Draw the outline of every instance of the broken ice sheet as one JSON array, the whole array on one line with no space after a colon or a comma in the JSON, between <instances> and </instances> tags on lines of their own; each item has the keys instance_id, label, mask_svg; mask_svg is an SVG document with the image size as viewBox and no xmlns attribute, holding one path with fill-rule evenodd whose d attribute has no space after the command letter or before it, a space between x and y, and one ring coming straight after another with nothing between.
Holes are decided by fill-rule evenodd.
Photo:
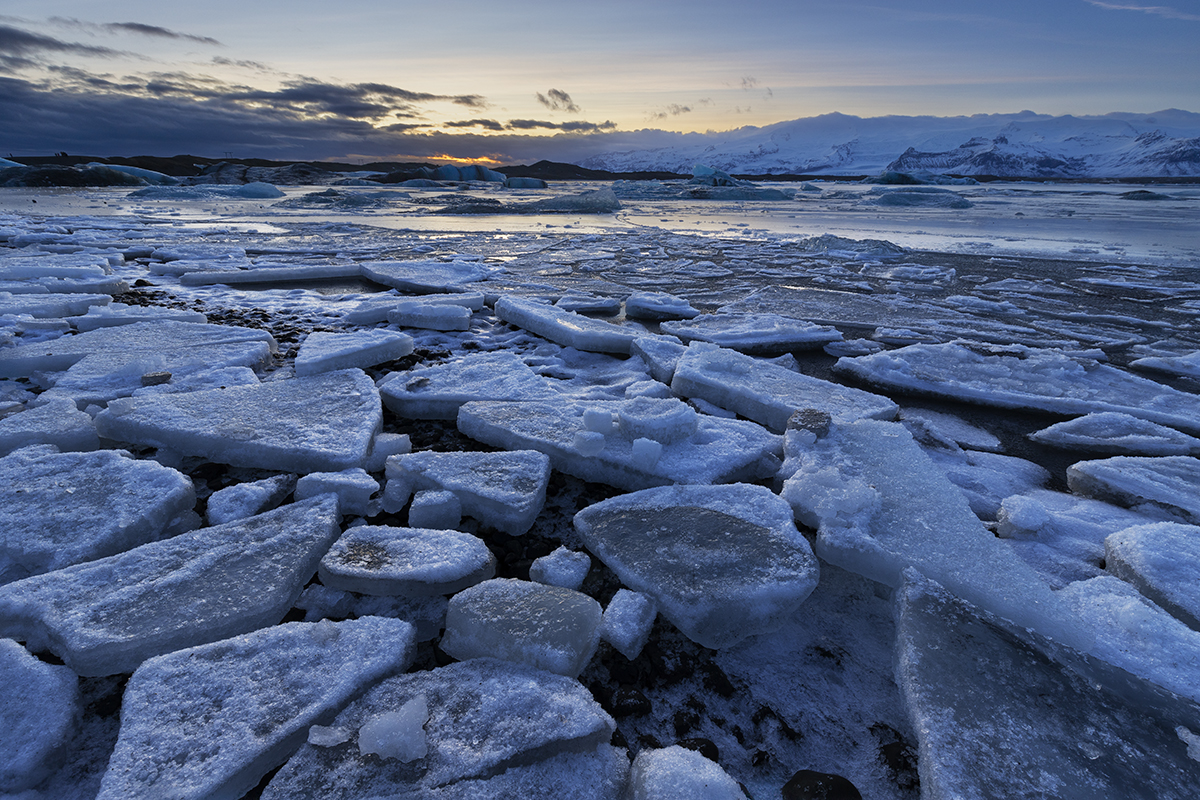
<instances>
[{"instance_id":1,"label":"broken ice sheet","mask_svg":"<svg viewBox=\"0 0 1200 800\"><path fill-rule=\"evenodd\" d=\"M297 376L304 376L350 368L364 368L403 357L413 351L413 341L411 337L394 331L380 330L359 331L335 333L327 332L312 332L304 339L295 360L295 371Z\"/></svg>"},{"instance_id":2,"label":"broken ice sheet","mask_svg":"<svg viewBox=\"0 0 1200 800\"><path fill-rule=\"evenodd\" d=\"M305 744L272 779L262 795L263 800L310 798L352 800L366 796L429 798L509 797L602 798L616 800L624 788L629 763L624 752L608 746L615 724L577 680L510 662L481 658L386 679L343 710L329 727L353 733L345 743L324 747ZM430 716L424 727L428 751L424 758L408 763L361 753L358 741L363 726L382 714L395 711L418 696L425 696Z\"/></svg>"},{"instance_id":3,"label":"broken ice sheet","mask_svg":"<svg viewBox=\"0 0 1200 800\"><path fill-rule=\"evenodd\" d=\"M126 689L122 706L120 735L97 800L125 800L136 797L170 797L179 800L240 797L305 742L310 725L328 723L346 703L384 676L407 669L413 661L413 628L404 621L370 617L353 621L285 624L151 659L136 670Z\"/></svg>"},{"instance_id":4,"label":"broken ice sheet","mask_svg":"<svg viewBox=\"0 0 1200 800\"><path fill-rule=\"evenodd\" d=\"M1200 459L1184 456L1146 457L1117 456L1107 459L1078 462L1067 469L1068 484L1073 491L1079 494L1116 503L1138 511L1193 524L1200 524Z\"/></svg>"},{"instance_id":5,"label":"broken ice sheet","mask_svg":"<svg viewBox=\"0 0 1200 800\"><path fill-rule=\"evenodd\" d=\"M374 595L428 596L452 594L494 576L497 561L483 541L469 534L456 531L364 525L350 528L338 539L323 558L318 571L322 584L330 588Z\"/></svg>"},{"instance_id":6,"label":"broken ice sheet","mask_svg":"<svg viewBox=\"0 0 1200 800\"><path fill-rule=\"evenodd\" d=\"M0 793L16 792L33 787L60 765L82 712L78 677L66 667L47 664L36 658L23 647L10 639L0 639L0 672L6 678L0 686L0 716L5 720L0 735Z\"/></svg>"},{"instance_id":7,"label":"broken ice sheet","mask_svg":"<svg viewBox=\"0 0 1200 800\"><path fill-rule=\"evenodd\" d=\"M1200 795L1200 772L1177 728L1200 732L1200 708L1099 661L1086 662L1076 655L1067 667L1044 654L1040 636L1015 631L910 569L898 596L897 675L920 742L921 795L932 800L992 797L1149 797L1184 800Z\"/></svg>"},{"instance_id":8,"label":"broken ice sheet","mask_svg":"<svg viewBox=\"0 0 1200 800\"><path fill-rule=\"evenodd\" d=\"M448 262L432 260L412 260L414 261L366 262L360 265L362 275L371 280L403 291L424 294L465 291L468 284L483 280L490 271L479 263L460 260Z\"/></svg>"},{"instance_id":9,"label":"broken ice sheet","mask_svg":"<svg viewBox=\"0 0 1200 800\"><path fill-rule=\"evenodd\" d=\"M85 453L60 453L49 445L21 449L0 459L0 563L0 584L112 555L161 538L172 521L195 505L195 490L189 477L153 461L135 460L124 451L100 451Z\"/></svg>"},{"instance_id":10,"label":"broken ice sheet","mask_svg":"<svg viewBox=\"0 0 1200 800\"><path fill-rule=\"evenodd\" d=\"M552 381L534 372L521 358L510 352L501 351L495 353L473 354L460 361L392 374L379 383L382 400L389 410L401 417L417 419L455 419L460 405L472 400L534 400L561 396Z\"/></svg>"},{"instance_id":11,"label":"broken ice sheet","mask_svg":"<svg viewBox=\"0 0 1200 800\"><path fill-rule=\"evenodd\" d=\"M551 305L526 298L507 296L496 301L494 308L496 316L505 322L522 328L564 346L586 351L620 354L629 354L632 341L640 336L650 335L639 325L618 325L566 311Z\"/></svg>"},{"instance_id":12,"label":"broken ice sheet","mask_svg":"<svg viewBox=\"0 0 1200 800\"><path fill-rule=\"evenodd\" d=\"M686 342L694 340L704 341L749 354L767 354L772 355L806 349L818 349L830 343L842 340L842 335L837 329L774 314L740 314L723 313L702 315L686 321L665 322L660 325L661 332L676 336Z\"/></svg>"},{"instance_id":13,"label":"broken ice sheet","mask_svg":"<svg viewBox=\"0 0 1200 800\"><path fill-rule=\"evenodd\" d=\"M1143 595L1196 631L1200 631L1200 526L1165 522L1135 526L1109 535L1105 541L1106 570L1131 584Z\"/></svg>"},{"instance_id":14,"label":"broken ice sheet","mask_svg":"<svg viewBox=\"0 0 1200 800\"><path fill-rule=\"evenodd\" d=\"M188 393L135 397L115 401L95 418L98 430L106 438L149 446L232 465L298 473L335 472L364 465L382 421L382 410L376 385L361 370L343 370L308 377Z\"/></svg>"},{"instance_id":15,"label":"broken ice sheet","mask_svg":"<svg viewBox=\"0 0 1200 800\"><path fill-rule=\"evenodd\" d=\"M249 519L195 531L95 561L28 578L0 588L0 634L27 642L31 649L52 651L79 675L94 676L131 672L147 658L279 623L298 596L304 584L316 571L319 560L339 534L336 500L329 495L294 504Z\"/></svg>"},{"instance_id":16,"label":"broken ice sheet","mask_svg":"<svg viewBox=\"0 0 1200 800\"><path fill-rule=\"evenodd\" d=\"M48 444L64 451L93 451L99 448L99 439L91 416L79 410L74 402L64 397L0 419L0 455L5 455L17 449L32 445Z\"/></svg>"},{"instance_id":17,"label":"broken ice sheet","mask_svg":"<svg viewBox=\"0 0 1200 800\"><path fill-rule=\"evenodd\" d=\"M737 484L718 486L668 486L627 494L594 504L576 514L574 522L590 552L603 561L630 588L654 598L660 612L693 641L713 649L731 646L748 636L777 628L810 594L818 582L819 568L808 541L796 530L789 505L765 487Z\"/></svg>"},{"instance_id":18,"label":"broken ice sheet","mask_svg":"<svg viewBox=\"0 0 1200 800\"><path fill-rule=\"evenodd\" d=\"M1183 455L1200 455L1200 440L1176 430L1123 413L1113 412L1094 413L1056 424L1029 434L1028 438L1040 444L1067 449L1117 455L1160 456Z\"/></svg>"}]
</instances>

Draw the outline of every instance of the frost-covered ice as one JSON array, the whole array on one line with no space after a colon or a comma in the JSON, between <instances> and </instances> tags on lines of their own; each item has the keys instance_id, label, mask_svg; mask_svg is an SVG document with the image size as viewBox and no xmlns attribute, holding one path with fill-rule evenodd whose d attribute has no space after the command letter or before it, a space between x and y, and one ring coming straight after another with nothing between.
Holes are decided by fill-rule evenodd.
<instances>
[{"instance_id":1,"label":"frost-covered ice","mask_svg":"<svg viewBox=\"0 0 1200 800\"><path fill-rule=\"evenodd\" d=\"M701 313L691 306L686 299L666 293L641 291L629 295L624 302L626 316L633 319L657 321L692 319Z\"/></svg>"},{"instance_id":2,"label":"frost-covered ice","mask_svg":"<svg viewBox=\"0 0 1200 800\"><path fill-rule=\"evenodd\" d=\"M303 376L351 368L365 368L403 357L412 352L413 342L411 337L397 332L378 330L368 330L343 333L314 332L305 339L295 359L295 371L298 376Z\"/></svg>"},{"instance_id":3,"label":"frost-covered ice","mask_svg":"<svg viewBox=\"0 0 1200 800\"><path fill-rule=\"evenodd\" d=\"M240 519L244 519L274 508L295 490L297 480L295 475L284 474L256 481L250 481L236 484L214 492L208 499L206 506L207 515L210 525L217 525Z\"/></svg>"},{"instance_id":4,"label":"frost-covered ice","mask_svg":"<svg viewBox=\"0 0 1200 800\"><path fill-rule=\"evenodd\" d=\"M472 314L470 309L461 305L436 302L424 302L419 299L398 302L387 314L388 321L401 327L416 328L440 331L464 331L469 329Z\"/></svg>"},{"instance_id":5,"label":"frost-covered ice","mask_svg":"<svg viewBox=\"0 0 1200 800\"><path fill-rule=\"evenodd\" d=\"M376 595L430 596L453 594L495 576L496 560L482 540L469 534L451 530L410 528L364 525L348 529L334 544L322 559L318 571L322 584L333 589Z\"/></svg>"},{"instance_id":6,"label":"frost-covered ice","mask_svg":"<svg viewBox=\"0 0 1200 800\"><path fill-rule=\"evenodd\" d=\"M360 265L361 273L369 279L402 291L420 294L465 291L468 285L485 278L489 271L476 262L464 261L445 262L426 260L388 262L368 262Z\"/></svg>"},{"instance_id":7,"label":"frost-covered ice","mask_svg":"<svg viewBox=\"0 0 1200 800\"><path fill-rule=\"evenodd\" d=\"M717 764L697 752L676 745L661 749L648 748L641 751L632 763L627 796L629 800L670 800L681 797L695 798L695 800L744 800L745 796L740 786Z\"/></svg>"},{"instance_id":8,"label":"frost-covered ice","mask_svg":"<svg viewBox=\"0 0 1200 800\"><path fill-rule=\"evenodd\" d=\"M964 494L973 512L983 520L996 520L1003 499L1011 496L1030 492L1043 487L1050 481L1050 473L1042 467L1030 461L1000 454L967 450L948 450L937 448L925 448L926 454Z\"/></svg>"},{"instance_id":9,"label":"frost-covered ice","mask_svg":"<svg viewBox=\"0 0 1200 800\"><path fill-rule=\"evenodd\" d=\"M620 354L629 354L632 340L642 336L646 336L648 332L636 325L618 325L567 311L554 306L531 299L505 296L495 303L495 313L501 320L522 328L564 346L586 351Z\"/></svg>"},{"instance_id":10,"label":"frost-covered ice","mask_svg":"<svg viewBox=\"0 0 1200 800\"><path fill-rule=\"evenodd\" d=\"M66 398L61 398L0 419L0 455L6 455L17 449L33 445L52 445L62 451L91 451L99 448L99 439L92 417L78 409L76 403Z\"/></svg>"},{"instance_id":11,"label":"frost-covered ice","mask_svg":"<svg viewBox=\"0 0 1200 800\"><path fill-rule=\"evenodd\" d=\"M1200 440L1174 429L1126 414L1115 412L1099 412L1058 423L1030 434L1029 438L1038 443L1066 449L1120 455L1161 456L1186 455L1200 455Z\"/></svg>"},{"instance_id":12,"label":"frost-covered ice","mask_svg":"<svg viewBox=\"0 0 1200 800\"><path fill-rule=\"evenodd\" d=\"M1105 541L1105 558L1107 571L1135 586L1143 595L1193 629L1200 632L1200 526L1166 522L1135 526L1109 535Z\"/></svg>"},{"instance_id":13,"label":"frost-covered ice","mask_svg":"<svg viewBox=\"0 0 1200 800\"><path fill-rule=\"evenodd\" d=\"M472 400L536 400L556 397L560 394L547 379L537 374L522 359L511 353L499 352L473 355L459 361L398 374L384 379L380 386L381 397L388 409L399 416L418 419L455 419L461 405Z\"/></svg>"},{"instance_id":14,"label":"frost-covered ice","mask_svg":"<svg viewBox=\"0 0 1200 800\"><path fill-rule=\"evenodd\" d=\"M677 337L686 342L694 340L707 342L749 354L771 354L788 353L799 350L820 348L842 339L842 334L834 328L772 314L737 314L725 313L703 315L684 321L663 323L660 328L663 332Z\"/></svg>"},{"instance_id":15,"label":"frost-covered ice","mask_svg":"<svg viewBox=\"0 0 1200 800\"><path fill-rule=\"evenodd\" d=\"M132 671L145 659L278 623L297 598L305 582L316 572L318 561L337 537L337 502L328 496L293 504L250 519L199 530L108 557L0 586L0 634L26 641L31 648L51 650L79 675L107 675Z\"/></svg>"},{"instance_id":16,"label":"frost-covered ice","mask_svg":"<svg viewBox=\"0 0 1200 800\"><path fill-rule=\"evenodd\" d=\"M806 599L818 582L819 568L808 542L796 530L788 504L765 488L746 484L713 487L675 486L644 490L594 504L575 515L575 523L589 549L619 576L626 586L653 597L660 611L692 640L708 648L729 647L748 636L773 630Z\"/></svg>"},{"instance_id":17,"label":"frost-covered ice","mask_svg":"<svg viewBox=\"0 0 1200 800\"><path fill-rule=\"evenodd\" d=\"M1142 509L1194 524L1200 524L1200 459L1184 456L1146 457L1117 456L1109 459L1078 462L1067 469L1067 479L1072 491L1086 496L1105 500L1138 510Z\"/></svg>"},{"instance_id":18,"label":"frost-covered ice","mask_svg":"<svg viewBox=\"0 0 1200 800\"><path fill-rule=\"evenodd\" d=\"M337 496L340 512L345 515L371 516L373 509L371 499L380 489L380 484L361 467L356 467L336 472L313 472L299 478L294 489L295 499L302 500L328 493Z\"/></svg>"},{"instance_id":19,"label":"frost-covered ice","mask_svg":"<svg viewBox=\"0 0 1200 800\"><path fill-rule=\"evenodd\" d=\"M456 529L462 522L462 504L453 492L433 489L427 489L415 492L408 507L408 521L410 525L421 528L449 530Z\"/></svg>"},{"instance_id":20,"label":"frost-covered ice","mask_svg":"<svg viewBox=\"0 0 1200 800\"><path fill-rule=\"evenodd\" d=\"M560 547L548 555L534 560L530 567L530 579L536 582L576 590L580 590L591 567L591 557L585 552L571 551L564 547Z\"/></svg>"},{"instance_id":21,"label":"frost-covered ice","mask_svg":"<svg viewBox=\"0 0 1200 800\"><path fill-rule=\"evenodd\" d=\"M82 713L78 677L66 667L45 664L12 639L0 639L0 670L6 678L0 686L0 714L6 722L0 732L0 791L10 793L32 788L59 766Z\"/></svg>"},{"instance_id":22,"label":"frost-covered ice","mask_svg":"<svg viewBox=\"0 0 1200 800\"><path fill-rule=\"evenodd\" d=\"M609 643L628 659L634 660L648 641L654 621L657 615L657 606L652 598L645 594L627 589L619 589L604 610L600 633L603 640Z\"/></svg>"}]
</instances>

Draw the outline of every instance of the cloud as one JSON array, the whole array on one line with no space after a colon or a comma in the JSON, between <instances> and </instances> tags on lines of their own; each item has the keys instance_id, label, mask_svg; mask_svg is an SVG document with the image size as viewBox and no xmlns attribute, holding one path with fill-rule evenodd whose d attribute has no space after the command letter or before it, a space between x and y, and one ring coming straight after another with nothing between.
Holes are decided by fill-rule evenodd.
<instances>
[{"instance_id":1,"label":"cloud","mask_svg":"<svg viewBox=\"0 0 1200 800\"><path fill-rule=\"evenodd\" d=\"M750 76L745 76L741 78L741 87L744 91L748 91L756 87L758 83L757 78Z\"/></svg>"},{"instance_id":2,"label":"cloud","mask_svg":"<svg viewBox=\"0 0 1200 800\"><path fill-rule=\"evenodd\" d=\"M1191 21L1200 21L1200 15L1179 11L1173 8L1165 6L1145 6L1123 3L1112 3L1099 0L1084 0L1089 4L1101 8L1111 10L1136 11L1171 19Z\"/></svg>"},{"instance_id":3,"label":"cloud","mask_svg":"<svg viewBox=\"0 0 1200 800\"><path fill-rule=\"evenodd\" d=\"M571 121L559 123L540 120L517 119L508 121L507 130L534 130L538 129L557 130L570 133L590 133L615 130L618 125L610 120L600 123L594 123L582 121Z\"/></svg>"},{"instance_id":4,"label":"cloud","mask_svg":"<svg viewBox=\"0 0 1200 800\"><path fill-rule=\"evenodd\" d=\"M213 38L174 31L157 26L134 22L127 22L123 23L110 23L102 25L104 29L115 32L132 33L154 37L191 41L199 43L217 46L224 46L221 42Z\"/></svg>"},{"instance_id":5,"label":"cloud","mask_svg":"<svg viewBox=\"0 0 1200 800\"><path fill-rule=\"evenodd\" d=\"M447 127L456 128L470 128L477 127L499 132L506 130L505 126L496 120L486 119L474 119L470 120L452 121L443 124Z\"/></svg>"},{"instance_id":6,"label":"cloud","mask_svg":"<svg viewBox=\"0 0 1200 800\"><path fill-rule=\"evenodd\" d=\"M66 53L91 56L110 57L121 55L121 51L110 48L63 41L55 38L34 33L6 25L0 25L0 58L19 58L46 53Z\"/></svg>"},{"instance_id":7,"label":"cloud","mask_svg":"<svg viewBox=\"0 0 1200 800\"><path fill-rule=\"evenodd\" d=\"M669 116L678 116L693 111L692 107L678 104L670 104L663 109L649 115L651 119L665 120Z\"/></svg>"},{"instance_id":8,"label":"cloud","mask_svg":"<svg viewBox=\"0 0 1200 800\"><path fill-rule=\"evenodd\" d=\"M535 93L536 100L547 108L554 111L565 111L569 113L579 113L581 109L573 101L569 94L558 89L550 88L545 96L539 92Z\"/></svg>"}]
</instances>

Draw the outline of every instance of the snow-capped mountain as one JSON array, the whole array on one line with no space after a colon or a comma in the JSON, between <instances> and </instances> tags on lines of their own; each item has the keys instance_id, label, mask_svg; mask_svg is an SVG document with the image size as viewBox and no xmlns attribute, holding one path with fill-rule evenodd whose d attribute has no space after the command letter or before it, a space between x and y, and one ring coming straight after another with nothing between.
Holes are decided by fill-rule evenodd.
<instances>
[{"instance_id":1,"label":"snow-capped mountain","mask_svg":"<svg viewBox=\"0 0 1200 800\"><path fill-rule=\"evenodd\" d=\"M719 133L679 135L678 145L603 153L586 160L582 166L613 171L658 170L687 173L698 163L736 174L870 174L886 170L935 172L1012 177L1080 178L1200 176L1200 114L1172 109L1150 114L1118 113L1087 117L1041 115L1030 112L962 117L856 117L836 113Z\"/></svg>"}]
</instances>

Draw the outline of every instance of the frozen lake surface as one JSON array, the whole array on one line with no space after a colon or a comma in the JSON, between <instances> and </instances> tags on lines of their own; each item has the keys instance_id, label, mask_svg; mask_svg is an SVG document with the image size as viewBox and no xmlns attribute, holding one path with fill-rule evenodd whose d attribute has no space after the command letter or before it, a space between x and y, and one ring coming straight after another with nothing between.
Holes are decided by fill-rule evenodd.
<instances>
[{"instance_id":1,"label":"frozen lake surface","mask_svg":"<svg viewBox=\"0 0 1200 800\"><path fill-rule=\"evenodd\" d=\"M841 776L866 797L1072 796L1196 797L1200 788L1200 555L1200 187L1109 184L866 185L819 182L709 188L681 182L614 182L510 190L491 185L0 190L0 616L6 720L0 790L28 798L416 796L662 797L704 774L716 796L767 798Z\"/></svg>"}]
</instances>

